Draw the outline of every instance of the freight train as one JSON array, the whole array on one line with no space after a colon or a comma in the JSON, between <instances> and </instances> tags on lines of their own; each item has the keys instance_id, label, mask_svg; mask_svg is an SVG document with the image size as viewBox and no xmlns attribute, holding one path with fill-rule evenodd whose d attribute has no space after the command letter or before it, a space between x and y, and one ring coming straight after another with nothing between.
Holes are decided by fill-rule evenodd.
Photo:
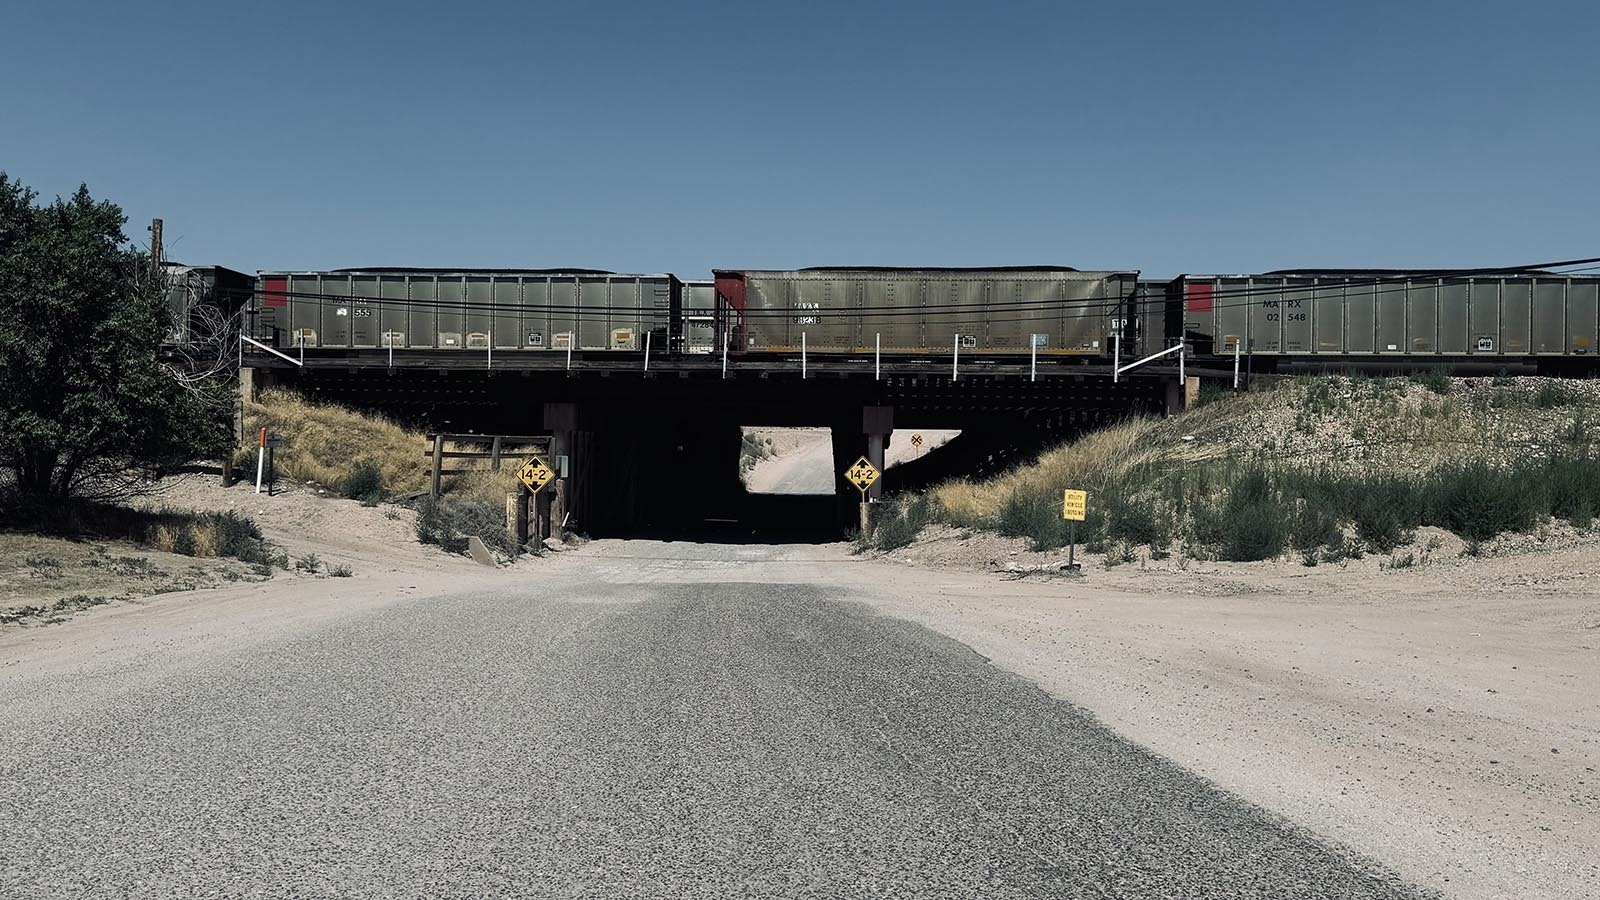
<instances>
[{"instance_id":1,"label":"freight train","mask_svg":"<svg viewBox=\"0 0 1600 900\"><path fill-rule=\"evenodd\" d=\"M834 267L791 270L717 269L710 280L683 280L671 274L635 275L588 269L451 269L379 268L259 273L245 311L248 333L273 347L320 351L395 349L537 353L770 356L880 354L885 358L1033 359L1048 363L1105 363L1118 354L1125 360L1185 343L1191 360L1226 365L1245 355L1255 371L1298 366L1479 364L1505 369L1589 367L1600 344L1600 276L1529 271L1287 270L1247 275L1186 275L1170 280L1143 280L1135 270L1081 271L1063 266L973 268Z\"/></svg>"}]
</instances>

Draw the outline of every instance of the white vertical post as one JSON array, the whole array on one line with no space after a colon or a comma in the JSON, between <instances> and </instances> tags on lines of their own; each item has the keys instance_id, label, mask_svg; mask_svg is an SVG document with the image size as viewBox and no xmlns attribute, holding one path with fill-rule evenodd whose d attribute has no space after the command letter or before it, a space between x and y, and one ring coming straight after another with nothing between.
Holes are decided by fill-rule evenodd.
<instances>
[{"instance_id":1,"label":"white vertical post","mask_svg":"<svg viewBox=\"0 0 1600 900\"><path fill-rule=\"evenodd\" d=\"M875 365L874 369L875 375L875 380L881 380L881 333L875 333Z\"/></svg>"},{"instance_id":2,"label":"white vertical post","mask_svg":"<svg viewBox=\"0 0 1600 900\"><path fill-rule=\"evenodd\" d=\"M239 347L238 351L239 363L238 368L243 369L243 354L244 338L242 329L242 325L238 343Z\"/></svg>"},{"instance_id":3,"label":"white vertical post","mask_svg":"<svg viewBox=\"0 0 1600 900\"><path fill-rule=\"evenodd\" d=\"M644 358L644 364L643 368L645 372L648 372L651 343L653 332L647 330Z\"/></svg>"},{"instance_id":4,"label":"white vertical post","mask_svg":"<svg viewBox=\"0 0 1600 900\"><path fill-rule=\"evenodd\" d=\"M393 335L389 332L384 332L384 339L388 349L388 368L392 369L393 363Z\"/></svg>"},{"instance_id":5,"label":"white vertical post","mask_svg":"<svg viewBox=\"0 0 1600 900\"><path fill-rule=\"evenodd\" d=\"M1185 371L1186 343L1180 338L1178 355L1179 367L1179 371L1178 375L1180 384L1180 391L1186 393L1187 389Z\"/></svg>"},{"instance_id":6,"label":"white vertical post","mask_svg":"<svg viewBox=\"0 0 1600 900\"><path fill-rule=\"evenodd\" d=\"M492 370L492 354L493 346L492 329L487 332L487 354L486 369Z\"/></svg>"},{"instance_id":7,"label":"white vertical post","mask_svg":"<svg viewBox=\"0 0 1600 900\"><path fill-rule=\"evenodd\" d=\"M1237 338L1235 340L1235 357L1233 371L1233 389L1237 390L1239 386L1240 367L1241 349L1242 341Z\"/></svg>"},{"instance_id":8,"label":"white vertical post","mask_svg":"<svg viewBox=\"0 0 1600 900\"><path fill-rule=\"evenodd\" d=\"M722 378L726 380L727 374L728 352L728 345L731 334L725 335L722 350Z\"/></svg>"},{"instance_id":9,"label":"white vertical post","mask_svg":"<svg viewBox=\"0 0 1600 900\"><path fill-rule=\"evenodd\" d=\"M1036 381L1037 342L1031 333L1030 336L1030 382Z\"/></svg>"},{"instance_id":10,"label":"white vertical post","mask_svg":"<svg viewBox=\"0 0 1600 900\"><path fill-rule=\"evenodd\" d=\"M264 464L266 452L266 429L262 428L260 432L260 437L258 453L258 467L255 490L256 495L261 493L264 470Z\"/></svg>"},{"instance_id":11,"label":"white vertical post","mask_svg":"<svg viewBox=\"0 0 1600 900\"><path fill-rule=\"evenodd\" d=\"M299 357L301 366L303 367L304 361L304 351L305 345L303 336L302 335L299 341L300 349Z\"/></svg>"},{"instance_id":12,"label":"white vertical post","mask_svg":"<svg viewBox=\"0 0 1600 900\"><path fill-rule=\"evenodd\" d=\"M803 330L802 335L802 379L804 380L807 376L807 335Z\"/></svg>"},{"instance_id":13,"label":"white vertical post","mask_svg":"<svg viewBox=\"0 0 1600 900\"><path fill-rule=\"evenodd\" d=\"M958 331L954 336L953 343L952 374L952 381L956 380L958 376L959 344L960 336Z\"/></svg>"},{"instance_id":14,"label":"white vertical post","mask_svg":"<svg viewBox=\"0 0 1600 900\"><path fill-rule=\"evenodd\" d=\"M566 369L570 371L572 360L572 346L574 338L574 333L569 331L567 334L566 363Z\"/></svg>"},{"instance_id":15,"label":"white vertical post","mask_svg":"<svg viewBox=\"0 0 1600 900\"><path fill-rule=\"evenodd\" d=\"M1113 357L1113 382L1115 383L1119 380L1120 360L1120 335L1114 332L1111 336L1113 343L1114 354Z\"/></svg>"}]
</instances>

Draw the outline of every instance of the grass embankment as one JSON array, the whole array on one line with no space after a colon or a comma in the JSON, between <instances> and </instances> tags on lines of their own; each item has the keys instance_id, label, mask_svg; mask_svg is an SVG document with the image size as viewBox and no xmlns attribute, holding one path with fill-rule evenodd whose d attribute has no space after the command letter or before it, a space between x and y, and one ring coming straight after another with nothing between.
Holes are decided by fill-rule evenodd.
<instances>
[{"instance_id":1,"label":"grass embankment","mask_svg":"<svg viewBox=\"0 0 1600 900\"><path fill-rule=\"evenodd\" d=\"M429 489L425 435L385 418L334 404L317 404L290 390L267 390L245 408L246 433L258 433L262 427L285 436L286 444L275 452L280 477L310 483L373 506L393 496L414 496ZM443 477L439 501L424 497L416 500L418 540L458 551L465 549L468 536L475 535L502 551L513 551L505 532L504 497L520 488L512 465L503 465L500 472L479 471ZM243 448L239 454L253 465L255 448Z\"/></svg>"},{"instance_id":2,"label":"grass embankment","mask_svg":"<svg viewBox=\"0 0 1600 900\"><path fill-rule=\"evenodd\" d=\"M1600 462L1593 453L1592 415L1600 394L1592 384L1529 378L1453 379L1430 372L1412 379L1327 377L1298 379L1241 395L1211 393L1210 402L1172 419L1136 419L1102 430L1042 455L1036 462L984 482L947 482L923 498L903 498L888 510L870 544L886 548L908 544L926 523L936 521L1026 538L1036 551L1063 547L1069 534L1060 513L1063 488L1090 491L1089 517L1077 533L1092 551L1130 561L1143 551L1156 560L1175 552L1195 557L1253 561L1295 553L1308 565L1402 547L1418 526L1435 525L1465 538L1469 552L1499 533L1529 531L1554 517L1586 529L1600 509Z\"/></svg>"}]
</instances>

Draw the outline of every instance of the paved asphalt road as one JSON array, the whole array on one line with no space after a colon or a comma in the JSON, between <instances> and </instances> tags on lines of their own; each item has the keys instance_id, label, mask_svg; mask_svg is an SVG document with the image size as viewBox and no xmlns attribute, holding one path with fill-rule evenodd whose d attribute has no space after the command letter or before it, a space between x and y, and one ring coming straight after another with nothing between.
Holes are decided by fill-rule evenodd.
<instances>
[{"instance_id":1,"label":"paved asphalt road","mask_svg":"<svg viewBox=\"0 0 1600 900\"><path fill-rule=\"evenodd\" d=\"M291 639L241 643L236 650L104 690L87 703L64 670L57 685L21 684L0 669L0 771L0 897L987 897L1414 897L1378 868L1345 855L1108 732L1079 710L994 667L960 644L801 585L731 584L619 584L595 590L606 602L561 603L507 594L399 602L334 619Z\"/></svg>"}]
</instances>

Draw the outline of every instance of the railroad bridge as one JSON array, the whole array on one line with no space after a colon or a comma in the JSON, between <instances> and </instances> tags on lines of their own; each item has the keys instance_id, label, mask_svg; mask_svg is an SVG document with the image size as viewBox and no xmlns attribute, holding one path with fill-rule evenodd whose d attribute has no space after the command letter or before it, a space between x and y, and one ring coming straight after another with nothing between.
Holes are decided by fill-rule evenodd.
<instances>
[{"instance_id":1,"label":"railroad bridge","mask_svg":"<svg viewBox=\"0 0 1600 900\"><path fill-rule=\"evenodd\" d=\"M841 473L861 455L881 467L894 428L961 429L961 435L939 451L890 470L869 492L872 498L958 476L992 474L1080 431L1129 416L1174 410L1192 399L1197 381L1174 368L1148 366L1113 379L1110 365L938 359L896 360L830 356L720 359L709 355L649 359L641 354L518 355L443 351L317 350L291 355L247 346L241 369L242 390L252 394L267 386L289 386L312 398L337 402L435 430L459 433L550 434L563 504L573 528L595 535L688 534L712 527L729 536L821 534L831 537L858 521L860 495ZM740 475L741 426L827 426L832 432L835 491L832 497L755 495L745 491Z\"/></svg>"}]
</instances>

